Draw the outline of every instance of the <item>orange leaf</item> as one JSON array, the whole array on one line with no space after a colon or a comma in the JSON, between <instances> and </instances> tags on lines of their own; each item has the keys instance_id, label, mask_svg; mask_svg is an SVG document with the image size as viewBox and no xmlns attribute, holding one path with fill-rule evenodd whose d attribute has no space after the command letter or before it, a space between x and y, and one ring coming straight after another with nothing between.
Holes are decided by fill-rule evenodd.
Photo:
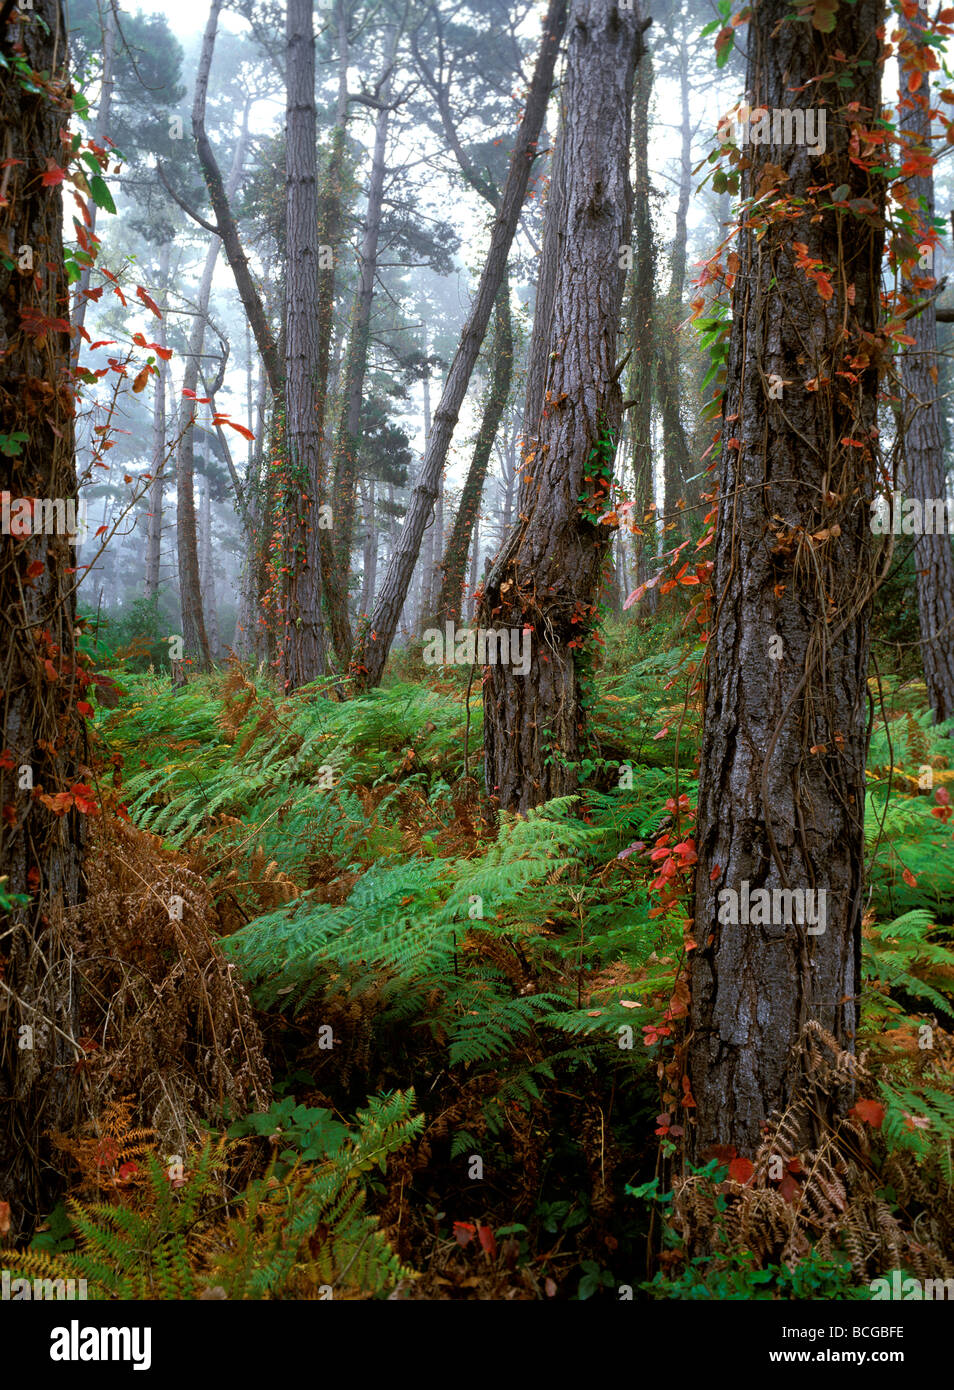
<instances>
[{"instance_id":1,"label":"orange leaf","mask_svg":"<svg viewBox=\"0 0 954 1390\"><path fill-rule=\"evenodd\" d=\"M750 1159L743 1157L734 1157L729 1164L728 1175L731 1180L745 1184L749 1182L754 1172L754 1165Z\"/></svg>"},{"instance_id":2,"label":"orange leaf","mask_svg":"<svg viewBox=\"0 0 954 1390\"><path fill-rule=\"evenodd\" d=\"M157 317L161 319L162 315L160 311L155 303L141 286L136 286L136 292L137 296L144 305Z\"/></svg>"},{"instance_id":3,"label":"orange leaf","mask_svg":"<svg viewBox=\"0 0 954 1390\"><path fill-rule=\"evenodd\" d=\"M880 1129L885 1115L885 1108L880 1102L870 1099L862 1099L856 1103L849 1113L863 1123L870 1125L873 1129Z\"/></svg>"}]
</instances>

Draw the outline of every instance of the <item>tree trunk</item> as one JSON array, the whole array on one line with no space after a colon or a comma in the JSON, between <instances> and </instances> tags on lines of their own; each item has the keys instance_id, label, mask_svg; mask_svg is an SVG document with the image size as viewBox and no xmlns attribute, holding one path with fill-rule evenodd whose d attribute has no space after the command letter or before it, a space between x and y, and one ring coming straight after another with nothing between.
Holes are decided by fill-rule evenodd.
<instances>
[{"instance_id":1,"label":"tree trunk","mask_svg":"<svg viewBox=\"0 0 954 1390\"><path fill-rule=\"evenodd\" d=\"M197 153L205 180L215 220L216 229L221 239L248 322L254 335L273 395L279 397L281 389L281 359L269 326L261 296L255 286L239 237L236 223L230 205L234 193L226 190L219 167L205 128L206 103L209 77L216 38L218 18L224 0L212 0L198 67L192 115L192 124Z\"/></svg>"},{"instance_id":2,"label":"tree trunk","mask_svg":"<svg viewBox=\"0 0 954 1390\"><path fill-rule=\"evenodd\" d=\"M343 669L348 667L353 643L347 601L356 492L360 426L370 341L371 316L383 207L388 129L392 110L390 104L391 74L401 30L395 28L389 47L385 71L375 93L381 104L377 114L363 235L359 255L359 276L344 367L340 412L330 471L334 481L335 587L327 593L334 649Z\"/></svg>"},{"instance_id":3,"label":"tree trunk","mask_svg":"<svg viewBox=\"0 0 954 1390\"><path fill-rule=\"evenodd\" d=\"M683 17L680 40L679 66L681 128L680 173L669 287L663 304L655 357L658 401L663 432L664 510L667 515L673 512L676 501L684 495L691 457L681 413L681 358L679 338L679 324L683 317L683 299L687 262L687 217L692 187L691 154L691 117L689 99L689 59L687 25Z\"/></svg>"},{"instance_id":4,"label":"tree trunk","mask_svg":"<svg viewBox=\"0 0 954 1390\"><path fill-rule=\"evenodd\" d=\"M622 406L616 363L620 309L625 279L620 249L629 243L632 202L629 161L634 70L643 50L644 23L635 11L617 10L614 0L574 0L571 10L564 85L564 122L554 179L561 191L557 211L548 205L544 249L558 245L542 407L532 450L524 457L519 521L492 569L478 613L480 627L508 632L510 651L529 651L529 665L506 660L488 666L484 679L484 747L487 790L503 808L521 811L576 788L576 766L585 745L584 675L577 663L594 627L610 530L597 519L608 507ZM538 300L538 312L550 310Z\"/></svg>"},{"instance_id":5,"label":"tree trunk","mask_svg":"<svg viewBox=\"0 0 954 1390\"><path fill-rule=\"evenodd\" d=\"M183 394L179 424L180 435L176 471L177 495L176 525L178 570L184 655L203 669L207 669L211 662L202 606L195 509L194 480L195 459L194 442L195 400ZM183 391L196 392L211 285L220 242L214 238L208 249L201 279L183 378Z\"/></svg>"},{"instance_id":6,"label":"tree trunk","mask_svg":"<svg viewBox=\"0 0 954 1390\"><path fill-rule=\"evenodd\" d=\"M201 549L201 587L210 655L213 662L219 660L220 640L215 586L210 483L207 475L203 481L200 505Z\"/></svg>"},{"instance_id":7,"label":"tree trunk","mask_svg":"<svg viewBox=\"0 0 954 1390\"><path fill-rule=\"evenodd\" d=\"M159 357L156 364L159 371L154 380L153 430L152 453L152 479L148 493L149 507L144 591L146 599L151 600L158 595L161 558L161 542L166 455L166 363ZM166 290L168 285L171 245L166 241L160 251L158 302L164 314L158 326L156 340L161 348L166 346Z\"/></svg>"},{"instance_id":8,"label":"tree trunk","mask_svg":"<svg viewBox=\"0 0 954 1390\"><path fill-rule=\"evenodd\" d=\"M812 81L838 49L865 65L827 111L827 149L823 160L805 144L751 144L740 196L753 199L767 163L786 173L785 199L804 200L804 214L744 226L739 235L720 471L720 499L712 587L716 618L709 644L699 794L694 949L690 957L691 1010L688 1061L693 1099L690 1156L701 1162L718 1143L751 1157L772 1109L785 1109L802 1077L800 1038L812 1019L853 1051L858 1010L861 923L871 560L870 501L874 494L877 370L857 364L850 391L838 379L878 323L883 223L827 210L816 185L834 183L883 207L883 183L852 155L850 122L869 123L880 114L879 0L838 7L831 34L791 21L785 0L763 0L753 11L747 38L747 86L752 108L783 109L820 102L824 89ZM825 892L825 900L802 897L802 922L790 899L750 902L755 890ZM823 288L795 261L801 243L807 258L836 268ZM813 1102L822 1121L833 1100L819 1093ZM786 382L783 399L772 399L772 374Z\"/></svg>"},{"instance_id":9,"label":"tree trunk","mask_svg":"<svg viewBox=\"0 0 954 1390\"><path fill-rule=\"evenodd\" d=\"M629 310L629 327L631 355L628 377L627 396L633 403L629 413L634 491L630 524L636 528L633 533L637 585L649 576L647 561L654 548L655 529L644 520L654 498L655 465L653 451L652 410L655 359L656 251L652 213L650 176L648 163L649 115L654 72L651 55L647 52L640 62L635 79L633 127L634 181L633 191L634 209L633 223L635 246ZM641 613L652 613L658 605L658 591L650 589L641 602Z\"/></svg>"},{"instance_id":10,"label":"tree trunk","mask_svg":"<svg viewBox=\"0 0 954 1390\"><path fill-rule=\"evenodd\" d=\"M68 125L72 106L65 59L65 15L56 0L34 0L34 9L13 12L0 28L15 35L28 68L44 77L27 87L8 72L0 84L0 125L6 133L5 208L0 244L11 270L0 259L0 433L24 435L18 454L0 453L0 489L6 499L37 498L60 504L65 514L50 533L20 535L20 521L0 534L0 702L4 732L0 763L0 950L5 959L0 991L0 1197L11 1205L11 1239L26 1234L34 1218L55 1203L58 1167L50 1158L49 1133L74 1129L78 1106L71 939L63 912L80 902L85 819L74 806L58 816L37 797L67 793L83 778L87 744L76 701L84 698L75 643L75 546L67 532L68 509L77 502L70 339L63 317L69 294L62 247L63 204L60 188L43 186L37 172L62 159L61 130ZM34 267L30 274L15 268L22 247L32 248ZM45 335L23 331L38 316L52 322Z\"/></svg>"},{"instance_id":11,"label":"tree trunk","mask_svg":"<svg viewBox=\"0 0 954 1390\"><path fill-rule=\"evenodd\" d=\"M200 377L207 315L215 266L222 242L213 236L208 248L198 295L183 377L183 393L179 423L180 435L177 460L177 553L184 652L204 670L212 663L203 614L196 528L194 486L194 424L197 409L195 400L185 392L196 393ZM248 139L249 102L245 103L241 132L233 159L226 198L232 197L239 186ZM203 59L211 61L212 47L203 47ZM204 79L200 71L197 88Z\"/></svg>"},{"instance_id":12,"label":"tree trunk","mask_svg":"<svg viewBox=\"0 0 954 1390\"><path fill-rule=\"evenodd\" d=\"M498 215L493 224L490 247L469 321L464 329L435 414L432 431L398 543L387 570L369 623L365 625L351 665L359 688L379 685L403 606L427 521L433 507L453 432L505 270L509 251L521 210L550 93L555 63L565 24L567 0L550 0L544 24L544 34L524 113L518 130Z\"/></svg>"},{"instance_id":13,"label":"tree trunk","mask_svg":"<svg viewBox=\"0 0 954 1390\"><path fill-rule=\"evenodd\" d=\"M321 493L322 433L315 409L315 395L319 378L319 321L320 317L318 232L319 220L316 149L315 68L312 0L287 0L287 92L286 161L287 284L286 305L286 410L285 433L289 482L284 503L289 542L286 549L287 583L284 611L283 673L286 689L294 689L323 675L325 668L325 635L321 604L321 566L319 552L319 501Z\"/></svg>"},{"instance_id":14,"label":"tree trunk","mask_svg":"<svg viewBox=\"0 0 954 1390\"><path fill-rule=\"evenodd\" d=\"M936 311L933 299L921 313L908 321L907 331L915 340L900 356L904 474L901 483L906 496L922 502L940 500L946 496L942 425L938 393ZM945 505L941 533L915 534L914 551L922 660L929 702L938 723L954 717L954 559L948 527L951 522ZM932 154L929 77L926 73L923 88L914 93L902 92L900 119L903 133L916 151ZM911 238L919 245L930 230L935 213L934 174L909 177L907 187L913 200L922 199L923 210L912 214L918 221ZM905 279L905 289L913 302L918 302L934 290L933 272L928 270L929 284L925 285L923 271ZM909 43L922 45L927 20L923 9L915 20L900 15L899 20Z\"/></svg>"},{"instance_id":15,"label":"tree trunk","mask_svg":"<svg viewBox=\"0 0 954 1390\"><path fill-rule=\"evenodd\" d=\"M495 328L491 351L491 379L471 462L452 530L445 549L442 567L442 581L435 619L439 626L450 621L456 624L460 622L466 566L472 538L476 536L477 521L492 448L509 395L513 372L513 338L511 318L509 277L505 274L495 305ZM476 578L470 587L472 592L476 584Z\"/></svg>"},{"instance_id":16,"label":"tree trunk","mask_svg":"<svg viewBox=\"0 0 954 1390\"><path fill-rule=\"evenodd\" d=\"M99 148L108 148L106 141L109 134L113 87L113 74L117 29L115 0L107 0L105 17L103 23L103 64L100 95L93 137ZM82 340L81 331L85 325L91 270L91 264L83 264L74 300L73 322L76 329L74 344L74 354L78 357ZM98 208L90 197L88 201L89 224L87 228L87 236L92 244L96 228Z\"/></svg>"},{"instance_id":17,"label":"tree trunk","mask_svg":"<svg viewBox=\"0 0 954 1390\"><path fill-rule=\"evenodd\" d=\"M336 15L338 38L338 90L335 127L331 135L328 160L319 196L319 243L331 249L331 262L319 270L319 307L315 394L316 421L324 460L332 451L326 439L327 404L331 390L331 363L335 299L335 259L342 236L343 211L342 185L345 160L348 107L347 73L349 61L349 45L347 15L344 0L337 0ZM328 615L332 645L344 669L350 655L352 639L347 603L347 574L341 573L333 543L340 520L334 513L334 463L326 471L322 468L322 499L333 506L332 527L318 531L324 599Z\"/></svg>"}]
</instances>

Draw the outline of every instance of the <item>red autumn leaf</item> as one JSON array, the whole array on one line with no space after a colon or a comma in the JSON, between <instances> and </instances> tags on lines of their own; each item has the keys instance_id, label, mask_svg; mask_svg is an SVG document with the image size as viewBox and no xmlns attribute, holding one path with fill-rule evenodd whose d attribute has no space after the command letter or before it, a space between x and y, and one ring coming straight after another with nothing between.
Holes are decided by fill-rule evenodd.
<instances>
[{"instance_id":1,"label":"red autumn leaf","mask_svg":"<svg viewBox=\"0 0 954 1390\"><path fill-rule=\"evenodd\" d=\"M94 714L94 709L87 701L77 701L77 711L85 718L91 718Z\"/></svg>"},{"instance_id":2,"label":"red autumn leaf","mask_svg":"<svg viewBox=\"0 0 954 1390\"><path fill-rule=\"evenodd\" d=\"M25 574L28 579L33 579L44 573L46 568L45 563L37 560L30 563Z\"/></svg>"},{"instance_id":3,"label":"red autumn leaf","mask_svg":"<svg viewBox=\"0 0 954 1390\"><path fill-rule=\"evenodd\" d=\"M42 176L41 183L44 186L52 186L59 185L63 180L65 176L65 170L57 166L54 161L47 159L47 169Z\"/></svg>"},{"instance_id":4,"label":"red autumn leaf","mask_svg":"<svg viewBox=\"0 0 954 1390\"><path fill-rule=\"evenodd\" d=\"M143 367L134 380L132 389L134 393L139 393L145 388L151 374L151 370L148 365Z\"/></svg>"},{"instance_id":5,"label":"red autumn leaf","mask_svg":"<svg viewBox=\"0 0 954 1390\"><path fill-rule=\"evenodd\" d=\"M480 1224L477 1228L477 1234L481 1247L489 1259L493 1259L496 1254L496 1245L494 1236L491 1226Z\"/></svg>"},{"instance_id":6,"label":"red autumn leaf","mask_svg":"<svg viewBox=\"0 0 954 1390\"><path fill-rule=\"evenodd\" d=\"M162 315L158 307L155 303L141 286L136 286L136 293L141 302L157 317L161 319Z\"/></svg>"},{"instance_id":7,"label":"red autumn leaf","mask_svg":"<svg viewBox=\"0 0 954 1390\"><path fill-rule=\"evenodd\" d=\"M99 807L93 798L96 793L86 784L74 784L70 791L77 809L83 814L94 815L99 814Z\"/></svg>"},{"instance_id":8,"label":"red autumn leaf","mask_svg":"<svg viewBox=\"0 0 954 1390\"><path fill-rule=\"evenodd\" d=\"M229 425L233 429L240 433L243 437L250 441L254 441L255 437L253 432L246 427L236 423L228 419L224 419L220 422ZM216 423L220 423L216 418Z\"/></svg>"},{"instance_id":9,"label":"red autumn leaf","mask_svg":"<svg viewBox=\"0 0 954 1390\"><path fill-rule=\"evenodd\" d=\"M10 749L4 749L0 756L0 769L10 771L14 769L15 763Z\"/></svg>"},{"instance_id":10,"label":"red autumn leaf","mask_svg":"<svg viewBox=\"0 0 954 1390\"><path fill-rule=\"evenodd\" d=\"M5 1201L0 1201L0 1236L4 1236L9 1233L11 1225L11 1211L10 1204Z\"/></svg>"},{"instance_id":11,"label":"red autumn leaf","mask_svg":"<svg viewBox=\"0 0 954 1390\"><path fill-rule=\"evenodd\" d=\"M52 663L49 659L45 659L44 664L45 672L48 680L55 682L59 677L59 675Z\"/></svg>"},{"instance_id":12,"label":"red autumn leaf","mask_svg":"<svg viewBox=\"0 0 954 1390\"><path fill-rule=\"evenodd\" d=\"M475 1227L472 1223L454 1222L453 1227L453 1233L457 1241L462 1247L466 1247L474 1237L475 1231Z\"/></svg>"},{"instance_id":13,"label":"red autumn leaf","mask_svg":"<svg viewBox=\"0 0 954 1390\"><path fill-rule=\"evenodd\" d=\"M913 888L917 886L917 880L913 873L909 869L905 868L902 873L902 877L904 881L908 886Z\"/></svg>"},{"instance_id":14,"label":"red autumn leaf","mask_svg":"<svg viewBox=\"0 0 954 1390\"><path fill-rule=\"evenodd\" d=\"M127 1181L139 1171L136 1162L129 1161L120 1166L118 1173L119 1180L124 1182Z\"/></svg>"},{"instance_id":15,"label":"red autumn leaf","mask_svg":"<svg viewBox=\"0 0 954 1390\"><path fill-rule=\"evenodd\" d=\"M800 1187L795 1178L790 1172L786 1172L780 1182L777 1190L786 1202L793 1203L800 1191Z\"/></svg>"},{"instance_id":16,"label":"red autumn leaf","mask_svg":"<svg viewBox=\"0 0 954 1390\"><path fill-rule=\"evenodd\" d=\"M731 1180L744 1184L748 1183L754 1172L754 1166L751 1160L742 1156L732 1158L729 1164L728 1175Z\"/></svg>"},{"instance_id":17,"label":"red autumn leaf","mask_svg":"<svg viewBox=\"0 0 954 1390\"><path fill-rule=\"evenodd\" d=\"M17 823L16 816L16 808L14 804L10 803L5 803L2 808L2 820L11 827L15 827Z\"/></svg>"},{"instance_id":18,"label":"red autumn leaf","mask_svg":"<svg viewBox=\"0 0 954 1390\"><path fill-rule=\"evenodd\" d=\"M880 1102L870 1099L862 1099L857 1102L848 1113L863 1123L870 1125L873 1129L880 1129L885 1115L885 1108Z\"/></svg>"}]
</instances>

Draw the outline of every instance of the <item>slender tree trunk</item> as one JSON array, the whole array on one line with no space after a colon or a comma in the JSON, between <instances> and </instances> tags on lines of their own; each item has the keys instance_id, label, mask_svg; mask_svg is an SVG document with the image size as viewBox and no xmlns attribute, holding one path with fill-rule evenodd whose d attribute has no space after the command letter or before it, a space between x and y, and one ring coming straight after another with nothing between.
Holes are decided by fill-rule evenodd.
<instances>
[{"instance_id":1,"label":"slender tree trunk","mask_svg":"<svg viewBox=\"0 0 954 1390\"><path fill-rule=\"evenodd\" d=\"M194 423L197 411L195 400L187 392L195 394L199 383L207 317L214 271L221 244L220 238L212 238L207 252L198 294L183 378L183 393L179 423L180 436L177 459L177 554L184 652L204 670L212 663L203 612L195 512L194 481ZM226 198L234 196L240 182L248 139L249 102L245 103L241 132L235 149ZM211 48L207 55L211 62Z\"/></svg>"},{"instance_id":2,"label":"slender tree trunk","mask_svg":"<svg viewBox=\"0 0 954 1390\"><path fill-rule=\"evenodd\" d=\"M524 199L548 100L556 58L565 25L567 0L550 0L539 56L515 142L498 216L494 221L489 252L477 290L472 314L463 332L441 396L419 478L406 515L400 539L381 586L370 622L364 628L351 665L358 685L366 687L379 684L408 589L427 520L432 510L456 422L487 328L496 295L504 275L509 252Z\"/></svg>"},{"instance_id":3,"label":"slender tree trunk","mask_svg":"<svg viewBox=\"0 0 954 1390\"><path fill-rule=\"evenodd\" d=\"M388 130L392 111L390 104L391 74L401 31L395 28L389 45L385 72L376 90L381 105L377 114L363 234L360 248L358 282L345 361L341 397L341 406L330 470L334 480L335 588L328 593L332 635L337 656L344 669L349 663L353 643L347 601L356 491L360 426L370 342L371 316L383 207Z\"/></svg>"},{"instance_id":4,"label":"slender tree trunk","mask_svg":"<svg viewBox=\"0 0 954 1390\"><path fill-rule=\"evenodd\" d=\"M425 529L419 554L418 608L416 628L419 634L430 619L431 611L431 581L433 573L435 546L435 523L431 515L425 523ZM430 367L425 365L425 374L422 381L424 436L424 456L426 456L432 425L431 397L430 392ZM424 351L426 357L428 344L425 336Z\"/></svg>"},{"instance_id":5,"label":"slender tree trunk","mask_svg":"<svg viewBox=\"0 0 954 1390\"><path fill-rule=\"evenodd\" d=\"M345 0L337 0L335 9L338 39L338 89L335 127L332 132L328 160L319 195L319 242L332 252L330 263L321 267L319 275L318 342L315 391L316 422L324 460L334 452L326 437L327 404L331 390L331 364L335 298L335 260L342 237L343 217L343 197L342 193L348 111L347 75L349 59L349 42ZM344 669L350 655L352 640L347 601L348 577L339 564L334 543L341 521L335 510L335 476L333 460L327 471L321 467L322 499L332 506L332 528L320 529L319 538L324 600L328 616L332 646Z\"/></svg>"},{"instance_id":6,"label":"slender tree trunk","mask_svg":"<svg viewBox=\"0 0 954 1390\"><path fill-rule=\"evenodd\" d=\"M449 621L459 624L467 560L472 538L476 535L477 521L492 448L509 395L512 378L514 344L511 320L509 278L505 275L495 305L495 328L491 351L491 377L478 434L456 517L444 553L440 594L437 606L436 620L440 626ZM470 591L477 585L474 578Z\"/></svg>"},{"instance_id":7,"label":"slender tree trunk","mask_svg":"<svg viewBox=\"0 0 954 1390\"><path fill-rule=\"evenodd\" d=\"M76 703L85 697L75 639L75 546L62 519L51 534L32 534L32 519L19 517L0 536L0 711L3 729L0 770L0 951L5 958L0 995L0 1196L10 1204L11 1239L26 1235L35 1217L53 1207L60 1168L51 1156L50 1131L73 1131L81 1095L75 1064L80 1054L74 1041L75 1001L71 935L63 913L80 902L85 818L74 806L58 815L39 798L68 793L83 777L87 741ZM77 504L70 338L62 326L69 293L62 248L63 202L60 188L43 186L37 172L62 161L61 131L69 122L72 103L66 68L66 17L57 0L35 0L33 9L12 12L0 30L19 43L25 63L45 80L27 87L8 72L0 83L0 127L5 132L4 223L0 233L0 434L23 436L19 453L0 452L0 489L7 500L36 497L68 508ZM30 315L53 323L42 336L22 331ZM22 246L33 249L32 273L16 268Z\"/></svg>"},{"instance_id":8,"label":"slender tree trunk","mask_svg":"<svg viewBox=\"0 0 954 1390\"><path fill-rule=\"evenodd\" d=\"M938 390L936 308L932 299L921 313L909 321L907 332L916 340L900 356L904 472L904 494L923 503L947 497L943 450L943 438ZM954 554L948 529L950 519L945 505L941 533L919 534L913 539L922 659L929 702L938 722L954 718ZM922 88L913 94L902 91L900 119L904 134L917 151L932 154L929 78L926 73ZM922 201L923 211L914 214L920 221L912 236L917 245L931 228L935 213L934 174L910 177L907 187L913 199ZM922 45L927 18L922 8L916 19L899 17L909 43ZM920 301L935 283L925 286L923 272L917 272L904 283L912 302Z\"/></svg>"},{"instance_id":9,"label":"slender tree trunk","mask_svg":"<svg viewBox=\"0 0 954 1390\"><path fill-rule=\"evenodd\" d=\"M691 459L681 408L681 357L678 325L683 317L683 300L687 263L687 220L692 188L691 152L691 117L689 97L689 55L687 22L683 16L679 52L680 118L680 172L669 286L662 308L662 321L656 347L657 394L663 431L664 507L667 514L674 510L674 504L684 495Z\"/></svg>"},{"instance_id":10,"label":"slender tree trunk","mask_svg":"<svg viewBox=\"0 0 954 1390\"><path fill-rule=\"evenodd\" d=\"M147 600L155 599L158 593L161 557L161 542L166 455L166 363L159 357L157 361L158 373L154 379L153 431L152 452L152 479L148 493L149 507L144 593ZM163 316L158 326L156 340L161 348L166 346L166 290L168 286L171 244L166 241L160 251L158 300Z\"/></svg>"},{"instance_id":11,"label":"slender tree trunk","mask_svg":"<svg viewBox=\"0 0 954 1390\"><path fill-rule=\"evenodd\" d=\"M373 603L376 581L378 539L376 527L375 508L375 480L372 476L366 488L362 487L362 505L365 521L365 531L361 609L361 615L369 614Z\"/></svg>"},{"instance_id":12,"label":"slender tree trunk","mask_svg":"<svg viewBox=\"0 0 954 1390\"><path fill-rule=\"evenodd\" d=\"M883 183L853 156L851 122L869 123L880 114L879 0L838 7L831 34L792 21L786 0L763 0L753 10L747 37L747 89L752 108L807 107L825 99L813 77L827 70L833 49L853 55L855 84L827 108L827 148L823 161L805 144L751 144L741 198L753 198L767 163L786 173L785 198L804 201L804 215L743 226L739 239L725 399L719 511L712 582L716 618L709 644L698 814L694 950L690 957L691 1010L688 1058L692 1097L690 1155L701 1161L720 1143L752 1157L772 1109L785 1110L804 1077L800 1039L809 1020L819 1024L851 1052L857 1026L864 853L863 822L868 721L867 678L872 541L869 522L876 477L877 370L860 367L846 391L839 376L878 327L883 223L827 210L815 187L834 183L883 207ZM826 893L806 901L801 924L791 899L776 898L766 913L750 896L757 890ZM796 243L810 260L834 267L827 300L796 260ZM817 1091L808 1106L822 1124L833 1098ZM783 399L772 399L769 380L775 374L786 382Z\"/></svg>"},{"instance_id":13,"label":"slender tree trunk","mask_svg":"<svg viewBox=\"0 0 954 1390\"><path fill-rule=\"evenodd\" d=\"M101 148L105 148L110 129L112 99L114 82L113 75L117 30L115 0L107 0L103 31L102 74L100 96L94 130L94 140ZM91 269L90 264L83 264L74 302L73 321L77 331L74 342L74 353L78 358L87 308ZM87 234L91 242L95 234L98 209L93 200L88 199L89 224L87 228Z\"/></svg>"},{"instance_id":14,"label":"slender tree trunk","mask_svg":"<svg viewBox=\"0 0 954 1390\"><path fill-rule=\"evenodd\" d=\"M205 180L215 220L215 225L222 242L248 322L252 330L274 396L280 396L282 382L281 359L269 326L261 296L256 288L241 243L230 204L234 193L226 189L205 125L207 91L216 38L218 19L224 0L212 0L199 61L192 115L192 124L197 153Z\"/></svg>"},{"instance_id":15,"label":"slender tree trunk","mask_svg":"<svg viewBox=\"0 0 954 1390\"><path fill-rule=\"evenodd\" d=\"M203 480L200 505L201 545L201 587L203 598L203 606L211 660L218 661L220 651L220 640L215 586L211 502L211 489L207 475Z\"/></svg>"},{"instance_id":16,"label":"slender tree trunk","mask_svg":"<svg viewBox=\"0 0 954 1390\"><path fill-rule=\"evenodd\" d=\"M542 408L531 451L525 456L518 522L491 571L477 616L481 627L508 633L510 650L529 651L529 667L512 659L488 665L484 680L484 747L487 790L503 808L522 811L576 788L576 767L585 745L585 715L578 655L594 629L610 530L597 519L608 507L622 406L617 367L617 338L625 276L620 249L629 243L632 206L629 167L633 82L646 24L635 11L617 10L614 0L573 0L568 28L563 127L554 179L561 191L556 210L548 205L544 248L559 246L551 305L537 304L550 319Z\"/></svg>"},{"instance_id":17,"label":"slender tree trunk","mask_svg":"<svg viewBox=\"0 0 954 1390\"><path fill-rule=\"evenodd\" d=\"M287 290L286 301L286 440L290 480L284 500L289 536L286 558L288 584L284 612L283 671L286 689L294 689L323 675L325 668L325 635L321 604L321 574L318 507L321 494L321 423L315 413L315 396L319 380L320 320L317 163L316 156L315 68L312 0L287 0L286 63L287 102L286 157Z\"/></svg>"},{"instance_id":18,"label":"slender tree trunk","mask_svg":"<svg viewBox=\"0 0 954 1390\"><path fill-rule=\"evenodd\" d=\"M648 556L655 548L654 530L645 519L654 497L655 467L652 422L654 371L657 350L655 326L656 288L656 250L652 211L648 151L650 128L649 116L654 72L651 55L647 52L640 62L635 79L633 129L634 179L634 229L635 253L630 287L629 328L631 351L627 395L633 403L629 411L634 490L634 507L630 517L636 561L636 583L642 583L648 576ZM643 614L655 611L659 595L654 587L641 601Z\"/></svg>"}]
</instances>

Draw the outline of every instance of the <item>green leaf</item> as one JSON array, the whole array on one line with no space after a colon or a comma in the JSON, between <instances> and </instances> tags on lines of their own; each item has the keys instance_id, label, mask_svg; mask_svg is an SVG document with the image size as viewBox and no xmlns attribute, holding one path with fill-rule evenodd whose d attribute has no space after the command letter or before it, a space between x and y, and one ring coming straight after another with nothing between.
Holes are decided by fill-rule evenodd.
<instances>
[{"instance_id":1,"label":"green leaf","mask_svg":"<svg viewBox=\"0 0 954 1390\"><path fill-rule=\"evenodd\" d=\"M112 214L116 215L116 207L107 185L99 175L95 175L89 179L90 192L96 205L100 208Z\"/></svg>"}]
</instances>

